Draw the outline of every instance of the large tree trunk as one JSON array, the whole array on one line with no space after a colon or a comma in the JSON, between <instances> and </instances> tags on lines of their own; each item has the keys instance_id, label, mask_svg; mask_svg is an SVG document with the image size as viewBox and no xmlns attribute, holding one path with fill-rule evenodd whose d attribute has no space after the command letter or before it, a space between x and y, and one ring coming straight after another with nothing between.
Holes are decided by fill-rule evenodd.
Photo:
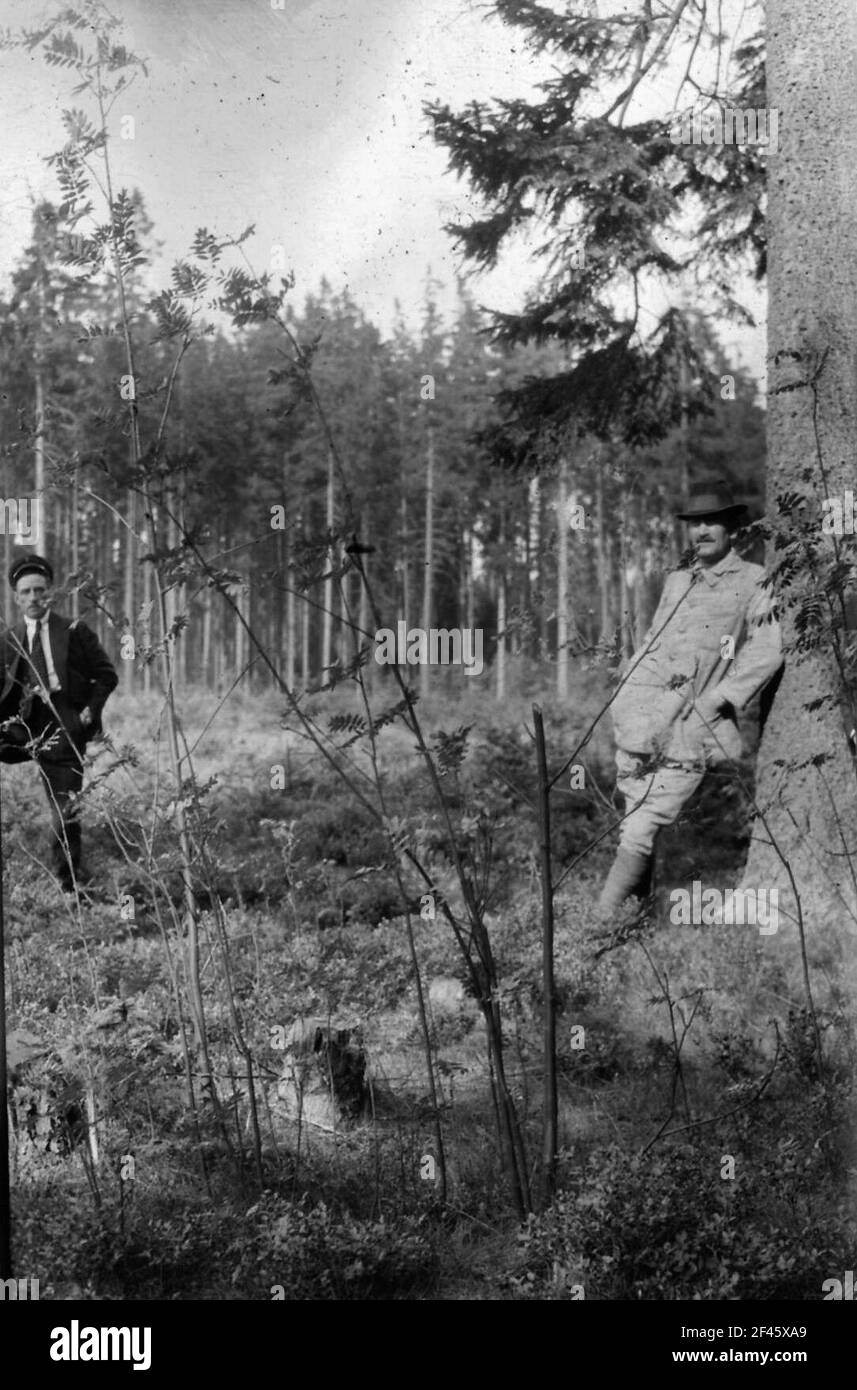
<instances>
[{"instance_id":1,"label":"large tree trunk","mask_svg":"<svg viewBox=\"0 0 857 1390\"><path fill-rule=\"evenodd\" d=\"M800 532L777 503L786 492L805 495L820 566L832 555L833 539L821 536L822 499L854 488L853 452L857 427L857 252L853 222L857 183L857 11L852 0L818 0L810 7L797 0L769 0L768 104L780 113L780 151L769 155L770 297L768 356L769 381L767 513L778 544L769 551L784 629L786 667L759 752L757 798L769 825L755 821L744 886L779 889L779 931L765 939L790 971L799 967L796 900L782 857L787 858L800 898L816 1003L824 1002L829 984L852 1010L857 997L855 850L857 843L857 773L846 735L854 722L841 698L843 683L830 649L843 630L804 657L795 650L797 604L817 585L805 568L805 549L798 543L802 571L791 582L777 573Z\"/></svg>"}]
</instances>

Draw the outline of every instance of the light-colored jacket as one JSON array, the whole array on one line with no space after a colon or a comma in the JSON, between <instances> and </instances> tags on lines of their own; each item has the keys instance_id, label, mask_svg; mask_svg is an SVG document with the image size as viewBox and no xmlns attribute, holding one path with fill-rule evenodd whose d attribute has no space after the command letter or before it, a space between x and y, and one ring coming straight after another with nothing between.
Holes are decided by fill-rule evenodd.
<instances>
[{"instance_id":1,"label":"light-colored jacket","mask_svg":"<svg viewBox=\"0 0 857 1390\"><path fill-rule=\"evenodd\" d=\"M781 634L763 567L744 561L732 550L718 564L673 571L668 575L657 611L642 643L623 670L624 681L611 707L616 742L624 751L660 755L680 761L724 762L741 755L741 735L729 710L706 724L691 707L692 698L710 692L725 700L736 712L745 708L777 672L783 662Z\"/></svg>"}]
</instances>

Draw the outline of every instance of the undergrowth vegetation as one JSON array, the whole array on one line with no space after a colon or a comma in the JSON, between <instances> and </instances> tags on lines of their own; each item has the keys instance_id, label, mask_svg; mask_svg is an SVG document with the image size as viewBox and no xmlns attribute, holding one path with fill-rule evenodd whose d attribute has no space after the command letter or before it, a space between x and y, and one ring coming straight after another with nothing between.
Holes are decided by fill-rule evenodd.
<instances>
[{"instance_id":1,"label":"undergrowth vegetation","mask_svg":"<svg viewBox=\"0 0 857 1390\"><path fill-rule=\"evenodd\" d=\"M263 1184L253 1175L246 1076L236 1066L226 982L216 966L214 908L201 913L201 973L215 1088L198 1076L198 1136L187 1111L185 1051L161 903L132 844L134 827L150 826L148 862L180 894L169 809L153 819L149 800L155 773L144 702L116 701L111 747L98 751L87 796L85 845L98 888L78 905L58 892L35 854L44 834L39 789L25 767L3 775L10 963L15 1268L40 1279L43 1297L150 1299L392 1298L819 1299L823 1280L854 1266L857 1242L848 1196L854 1044L841 1013L821 1011L827 1074L819 1079L809 1023L785 966L751 930L672 927L663 908L668 889L705 867L737 873L746 844L738 813L728 834L716 807L747 797L747 787L705 784L693 812L664 838L658 861L659 922L619 949L596 956L592 901L612 843L609 835L572 873L556 895L560 1157L556 1200L520 1224L498 1164L483 1020L446 921L420 915L421 887L415 876L406 886L431 1028L450 1184L445 1204L437 1193L430 1097L402 901L379 826L287 728L272 697L244 698L227 731L214 722L196 753L216 892L225 904L231 979L255 1067ZM530 1153L538 1152L541 1096L541 951L532 747L522 711L464 711L435 702L423 719L435 741L467 728L445 775L457 832L478 886L497 964L509 1077ZM325 1127L286 1110L278 1089L285 1071L283 1040L297 1020L310 1018L358 1037L365 1059L366 1105ZM429 788L403 731L390 727L379 742L389 816L408 825L436 882L454 892L453 872ZM559 872L611 823L609 765L594 755L585 791L557 792L552 849ZM547 711L555 761L568 754L584 712ZM189 739L208 719L205 698L187 701ZM342 690L322 706L327 720L347 706ZM132 744L134 760L102 774Z\"/></svg>"}]
</instances>

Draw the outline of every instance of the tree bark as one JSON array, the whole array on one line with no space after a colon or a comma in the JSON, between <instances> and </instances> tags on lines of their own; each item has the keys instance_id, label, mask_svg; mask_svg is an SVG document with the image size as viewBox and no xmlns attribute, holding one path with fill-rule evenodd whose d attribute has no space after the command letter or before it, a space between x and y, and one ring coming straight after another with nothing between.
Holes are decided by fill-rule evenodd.
<instances>
[{"instance_id":1,"label":"tree bark","mask_svg":"<svg viewBox=\"0 0 857 1390\"><path fill-rule=\"evenodd\" d=\"M246 664L246 644L247 638L246 631L241 621L241 616L247 621L247 596L248 590L246 584L243 580L237 588L235 596L236 608L234 623L234 649L235 653L234 668L236 680Z\"/></svg>"},{"instance_id":2,"label":"tree bark","mask_svg":"<svg viewBox=\"0 0 857 1390\"><path fill-rule=\"evenodd\" d=\"M200 669L200 680L206 688L210 688L211 682L211 672L210 668L211 658L212 616L212 592L210 587L206 586L201 597L202 607L202 627Z\"/></svg>"},{"instance_id":3,"label":"tree bark","mask_svg":"<svg viewBox=\"0 0 857 1390\"><path fill-rule=\"evenodd\" d=\"M307 596L302 605L301 614L301 685L304 690L309 686L311 673L311 636L310 627L312 610ZM307 520L304 515L302 522L304 539L308 541L309 529Z\"/></svg>"},{"instance_id":4,"label":"tree bark","mask_svg":"<svg viewBox=\"0 0 857 1390\"><path fill-rule=\"evenodd\" d=\"M854 228L857 158L857 13L852 0L817 0L811 8L795 0L769 0L768 105L780 111L780 149L769 158L769 375L767 512L776 542L768 554L775 581L799 528L777 501L787 492L806 496L817 566L830 562L834 540L821 534L822 500L854 488L853 454L857 419L857 251ZM853 853L857 838L857 771L847 735L853 724L834 650L847 639L843 612L823 648L802 656L796 649L795 613L801 598L819 584L804 568L796 581L781 573L777 589L786 647L786 667L759 750L756 800L768 822L755 821L744 885L779 889L779 930L765 940L789 968L801 957L796 950L798 898L804 922L810 966L824 964L812 977L818 1000L828 980L853 1009L857 994L857 885ZM798 552L803 560L807 552L798 538Z\"/></svg>"},{"instance_id":5,"label":"tree bark","mask_svg":"<svg viewBox=\"0 0 857 1390\"><path fill-rule=\"evenodd\" d=\"M568 613L569 591L568 552L568 463L564 448L560 456L557 489L556 521L557 525L557 592L556 615L556 641L557 647L556 684L557 694L561 699L568 696Z\"/></svg>"},{"instance_id":6,"label":"tree bark","mask_svg":"<svg viewBox=\"0 0 857 1390\"><path fill-rule=\"evenodd\" d=\"M35 494L41 504L43 502L45 462L45 404L44 381L44 332L45 302L44 265L40 239L38 241L37 284L38 318L34 359L35 389L35 429L34 450Z\"/></svg>"},{"instance_id":7,"label":"tree bark","mask_svg":"<svg viewBox=\"0 0 857 1390\"><path fill-rule=\"evenodd\" d=\"M634 580L634 650L638 650L648 627L650 617L654 615L649 612L646 572L647 561L645 527L643 512L644 504L643 499L639 494L635 500L634 513L634 551L633 558Z\"/></svg>"},{"instance_id":8,"label":"tree bark","mask_svg":"<svg viewBox=\"0 0 857 1390\"><path fill-rule=\"evenodd\" d=\"M165 636L173 630L178 611L179 592L176 584L173 580L165 590L164 601L166 624ZM174 551L178 544L178 526L174 518L175 498L169 497L169 509L166 522L166 544L168 549ZM173 688L178 692L181 688L181 675L177 658L177 649L181 638L173 636L170 640L172 647L172 655L170 666Z\"/></svg>"},{"instance_id":9,"label":"tree bark","mask_svg":"<svg viewBox=\"0 0 857 1390\"><path fill-rule=\"evenodd\" d=\"M152 622L151 618L152 604L152 567L151 562L147 560L142 567L142 603L143 607L142 640L147 648L152 646ZM152 676L152 662L148 659L143 666L143 690L145 695L149 696L151 692ZM146 539L146 551L150 553L152 546L152 523L151 518L147 517L144 535Z\"/></svg>"},{"instance_id":10,"label":"tree bark","mask_svg":"<svg viewBox=\"0 0 857 1390\"><path fill-rule=\"evenodd\" d=\"M358 621L359 631L355 636L355 652L365 643L369 642L371 647L371 640L368 636L371 617L367 584L363 582L358 572L356 577L357 585ZM360 531L360 538L368 547L370 543L370 533L368 508L364 507L361 514ZM363 669L364 680L368 690L372 687L376 663L372 660L370 650L370 658ZM367 554L361 557L364 572L368 578L371 555Z\"/></svg>"},{"instance_id":11,"label":"tree bark","mask_svg":"<svg viewBox=\"0 0 857 1390\"><path fill-rule=\"evenodd\" d=\"M596 480L596 567L600 609L599 628L598 639L603 643L609 640L611 627L610 580L610 567L604 513L604 486L602 461L597 459L595 468Z\"/></svg>"},{"instance_id":12,"label":"tree bark","mask_svg":"<svg viewBox=\"0 0 857 1390\"><path fill-rule=\"evenodd\" d=\"M334 584L332 572L335 564L334 550L331 544L326 551L326 567L327 577L324 581L322 655L321 684L328 684L328 668L332 665ZM328 450L328 469L326 493L326 525L328 536L332 536L334 528L334 459L332 450Z\"/></svg>"},{"instance_id":13,"label":"tree bark","mask_svg":"<svg viewBox=\"0 0 857 1390\"><path fill-rule=\"evenodd\" d=\"M401 399L398 403L398 427L400 462L400 490L399 547L401 571L400 586L401 611L399 616L409 625L411 607L410 582L407 483L407 472L406 461L408 457L405 441L404 419Z\"/></svg>"},{"instance_id":14,"label":"tree bark","mask_svg":"<svg viewBox=\"0 0 857 1390\"><path fill-rule=\"evenodd\" d=\"M123 598L124 618L127 625L127 630L136 640L134 602L134 586L136 551L135 529L136 521L136 496L133 488L128 487L126 494L126 525L124 529L124 591ZM137 666L132 658L121 661L123 695L130 695L133 691ZM72 516L73 537L76 530L76 517Z\"/></svg>"},{"instance_id":15,"label":"tree bark","mask_svg":"<svg viewBox=\"0 0 857 1390\"><path fill-rule=\"evenodd\" d=\"M558 1095L556 1065L556 999L554 965L554 906L551 853L550 790L543 719L540 707L534 704L533 713L537 762L538 790L540 870L542 907L543 1083L541 1204L543 1209L547 1207L555 1189L558 1135Z\"/></svg>"},{"instance_id":16,"label":"tree bark","mask_svg":"<svg viewBox=\"0 0 857 1390\"><path fill-rule=\"evenodd\" d=\"M497 640L496 663L496 683L495 692L498 702L506 698L506 664L507 642L506 632L507 612L506 530L505 501L501 510L499 537L497 575Z\"/></svg>"},{"instance_id":17,"label":"tree bark","mask_svg":"<svg viewBox=\"0 0 857 1390\"><path fill-rule=\"evenodd\" d=\"M79 534L80 520L79 497L79 477L77 468L75 468L72 487L70 527L71 565L72 571L77 574L79 566ZM71 602L72 618L76 620L79 616L79 591L75 589Z\"/></svg>"},{"instance_id":18,"label":"tree bark","mask_svg":"<svg viewBox=\"0 0 857 1390\"><path fill-rule=\"evenodd\" d=\"M287 586L286 601L286 632L285 636L286 654L286 683L289 690L293 691L295 686L297 626L296 621L296 607L294 587L295 577L291 564L293 543L292 533L290 528L293 523L290 520L284 533L284 552L282 573L282 582Z\"/></svg>"},{"instance_id":19,"label":"tree bark","mask_svg":"<svg viewBox=\"0 0 857 1390\"><path fill-rule=\"evenodd\" d=\"M422 614L422 625L428 642L428 633L431 626L434 576L434 503L435 481L435 454L433 429L428 429L426 461L425 529L424 540L424 568ZM424 661L420 669L419 689L421 697L425 699L430 689L430 669L428 661Z\"/></svg>"}]
</instances>

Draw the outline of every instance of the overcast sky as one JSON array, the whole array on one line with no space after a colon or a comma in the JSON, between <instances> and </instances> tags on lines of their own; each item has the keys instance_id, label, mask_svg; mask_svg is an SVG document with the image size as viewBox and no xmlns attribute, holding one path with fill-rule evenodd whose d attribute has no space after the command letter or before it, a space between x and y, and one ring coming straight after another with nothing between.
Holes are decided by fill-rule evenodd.
<instances>
[{"instance_id":1,"label":"overcast sky","mask_svg":"<svg viewBox=\"0 0 857 1390\"><path fill-rule=\"evenodd\" d=\"M140 77L110 118L116 186L140 187L168 263L185 252L201 224L218 234L237 232L254 222L258 233L247 249L257 269L267 268L272 245L280 244L297 278L297 303L326 276L336 288L348 285L358 303L386 333L397 296L412 324L418 319L427 269L448 286L447 308L459 262L441 224L468 211L467 190L445 171L446 157L428 135L422 102L437 98L459 108L472 99L529 94L549 66L537 67L514 31L496 22L476 0L281 0L194 0L113 0L111 10L124 20L125 42L149 62L149 78ZM4 130L0 206L0 271L6 275L29 237L31 195L57 198L53 175L39 161L63 142L60 110L72 104L73 72L46 66L40 54L0 53L0 121ZM517 309L534 273L520 251L494 273L472 282L477 299L492 308ZM57 8L22 0L0 0L0 24L33 27ZM724 330L738 357L758 373L764 351L762 334ZM119 138L121 117L134 117L134 140Z\"/></svg>"}]
</instances>

